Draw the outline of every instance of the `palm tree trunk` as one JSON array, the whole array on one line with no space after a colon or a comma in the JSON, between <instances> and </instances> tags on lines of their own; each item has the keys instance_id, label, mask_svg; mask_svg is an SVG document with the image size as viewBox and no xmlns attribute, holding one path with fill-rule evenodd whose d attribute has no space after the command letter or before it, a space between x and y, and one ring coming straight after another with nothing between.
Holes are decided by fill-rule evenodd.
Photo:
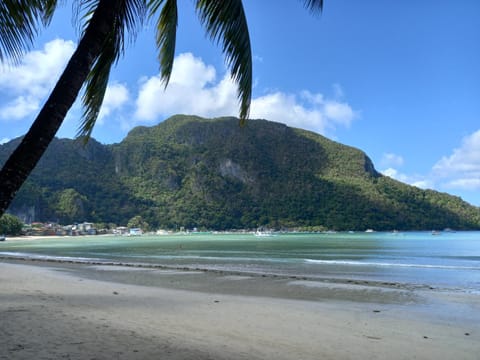
<instances>
[{"instance_id":1,"label":"palm tree trunk","mask_svg":"<svg viewBox=\"0 0 480 360\"><path fill-rule=\"evenodd\" d=\"M6 162L0 172L0 216L5 212L15 195L36 165L48 147L62 123L67 113L75 101L82 87L93 64L100 53L105 42L109 35L115 20L115 14L121 1L115 0L100 0L100 1L78 46L68 63L52 92L28 132Z\"/></svg>"}]
</instances>

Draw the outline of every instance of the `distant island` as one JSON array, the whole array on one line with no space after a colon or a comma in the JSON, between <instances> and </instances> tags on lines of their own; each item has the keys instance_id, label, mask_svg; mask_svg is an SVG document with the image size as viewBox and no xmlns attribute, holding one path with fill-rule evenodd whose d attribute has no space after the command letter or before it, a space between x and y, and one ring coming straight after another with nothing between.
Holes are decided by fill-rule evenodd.
<instances>
[{"instance_id":1,"label":"distant island","mask_svg":"<svg viewBox=\"0 0 480 360\"><path fill-rule=\"evenodd\" d=\"M26 222L51 221L66 224L84 221L111 224L126 224L133 218L138 217L153 229L252 229L263 227L274 229L295 228L318 230L428 230L450 228L460 230L480 230L480 210L457 197L431 190L424 190L398 182L377 172L368 156L360 150L335 142L315 133L264 120L250 120L245 127L239 127L237 118L206 119L194 116L176 115L154 127L135 127L122 142L105 146L92 139L85 148L81 142L68 139L55 139L42 159L8 210ZM0 146L0 165L4 162L20 140L16 139Z\"/></svg>"}]
</instances>

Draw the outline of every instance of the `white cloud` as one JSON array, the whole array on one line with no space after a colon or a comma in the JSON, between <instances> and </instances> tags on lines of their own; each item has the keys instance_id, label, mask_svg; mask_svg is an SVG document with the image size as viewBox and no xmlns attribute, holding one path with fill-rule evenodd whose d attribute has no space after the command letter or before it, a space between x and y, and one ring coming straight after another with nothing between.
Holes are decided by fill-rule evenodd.
<instances>
[{"instance_id":1,"label":"white cloud","mask_svg":"<svg viewBox=\"0 0 480 360\"><path fill-rule=\"evenodd\" d=\"M406 183L410 183L410 177L407 175L399 172L397 169L393 168L388 168L380 171L382 174L396 180Z\"/></svg>"},{"instance_id":2,"label":"white cloud","mask_svg":"<svg viewBox=\"0 0 480 360\"><path fill-rule=\"evenodd\" d=\"M409 183L410 185L415 186L419 188L426 189L432 189L434 188L434 184L431 180L427 179L422 179L424 180L415 180Z\"/></svg>"},{"instance_id":3,"label":"white cloud","mask_svg":"<svg viewBox=\"0 0 480 360\"><path fill-rule=\"evenodd\" d=\"M252 103L250 116L253 118L259 118L276 121L292 125L297 127L306 128L313 124L316 128L320 127L323 121L323 117L319 114L309 110L298 104L296 95L288 94L280 92L276 92L252 100ZM320 133L325 130L322 126Z\"/></svg>"},{"instance_id":4,"label":"white cloud","mask_svg":"<svg viewBox=\"0 0 480 360\"><path fill-rule=\"evenodd\" d=\"M204 64L202 60L189 53L183 53L175 58L175 62L170 79L170 84L175 84L187 87L204 88L209 83L213 82L216 76L216 72L213 66Z\"/></svg>"},{"instance_id":5,"label":"white cloud","mask_svg":"<svg viewBox=\"0 0 480 360\"><path fill-rule=\"evenodd\" d=\"M16 120L24 118L34 112L38 111L40 107L39 100L34 97L30 96L25 97L23 96L18 96L18 97L9 102L3 106L0 110L0 119L9 120Z\"/></svg>"},{"instance_id":6,"label":"white cloud","mask_svg":"<svg viewBox=\"0 0 480 360\"><path fill-rule=\"evenodd\" d=\"M323 94L315 94L305 91L299 95L283 93L278 91L252 100L251 112L250 114L251 118L261 118L281 122L290 126L302 128L324 134L340 125L348 127L356 116L348 104L340 103L330 100L325 100Z\"/></svg>"},{"instance_id":7,"label":"white cloud","mask_svg":"<svg viewBox=\"0 0 480 360\"><path fill-rule=\"evenodd\" d=\"M470 178L467 178L463 179L456 179L446 183L445 186L446 188L470 190L476 190L480 189L480 179Z\"/></svg>"},{"instance_id":8,"label":"white cloud","mask_svg":"<svg viewBox=\"0 0 480 360\"><path fill-rule=\"evenodd\" d=\"M380 171L382 174L391 178L416 187L424 189L430 188L430 189L434 188L434 182L430 179L424 176L418 175L408 175L400 172L396 169L391 167Z\"/></svg>"},{"instance_id":9,"label":"white cloud","mask_svg":"<svg viewBox=\"0 0 480 360\"><path fill-rule=\"evenodd\" d=\"M203 63L201 59L195 57L189 52L178 56L175 60L169 84L166 89L159 76L150 77L142 82L136 103L137 107L135 117L140 120L153 121L160 116L166 116L180 113L214 117L224 115L232 115L237 111L236 88L227 76L215 85L216 73L214 68Z\"/></svg>"},{"instance_id":10,"label":"white cloud","mask_svg":"<svg viewBox=\"0 0 480 360\"><path fill-rule=\"evenodd\" d=\"M299 95L291 94L287 94L280 92L275 92L253 100L252 103L252 118L259 117L271 120L282 122L292 126L314 131L325 135L329 130L333 130L338 126L349 127L351 123L357 116L348 104L326 99L322 94L304 91Z\"/></svg>"},{"instance_id":11,"label":"white cloud","mask_svg":"<svg viewBox=\"0 0 480 360\"><path fill-rule=\"evenodd\" d=\"M395 179L399 180L398 177L398 171L396 169L390 168L384 169L386 170L381 171L383 175L388 176Z\"/></svg>"},{"instance_id":12,"label":"white cloud","mask_svg":"<svg viewBox=\"0 0 480 360\"><path fill-rule=\"evenodd\" d=\"M330 119L337 123L348 127L356 115L348 104L335 101L326 101L324 105L325 107L325 113L328 119Z\"/></svg>"},{"instance_id":13,"label":"white cloud","mask_svg":"<svg viewBox=\"0 0 480 360\"><path fill-rule=\"evenodd\" d=\"M97 124L102 124L104 117L108 116L114 111L122 108L124 104L128 102L129 98L129 90L125 84L114 83L116 84L108 85L107 87L105 95L99 115L97 120Z\"/></svg>"},{"instance_id":14,"label":"white cloud","mask_svg":"<svg viewBox=\"0 0 480 360\"><path fill-rule=\"evenodd\" d=\"M438 176L445 177L452 177L471 178L475 179L480 177L480 130L477 131L463 139L460 147L453 150L453 154L447 157L444 157L434 165L433 170Z\"/></svg>"},{"instance_id":15,"label":"white cloud","mask_svg":"<svg viewBox=\"0 0 480 360\"><path fill-rule=\"evenodd\" d=\"M0 118L5 119L16 119L28 116L38 110L40 101L50 92L64 67L74 50L75 46L73 42L60 39L56 39L45 44L44 48L40 50L31 51L24 56L20 65L14 67L10 66L0 66L0 93L3 99L7 100L7 104L0 108Z\"/></svg>"},{"instance_id":16,"label":"white cloud","mask_svg":"<svg viewBox=\"0 0 480 360\"><path fill-rule=\"evenodd\" d=\"M432 168L432 169L427 175L407 175L398 171L396 168L403 165L404 162L402 157L394 154L384 154L381 162L383 166L389 166L386 170L380 171L385 175L393 178L408 184L423 188L430 188L468 196L480 190L480 129L463 139L459 147L454 149L450 155L442 157Z\"/></svg>"},{"instance_id":17,"label":"white cloud","mask_svg":"<svg viewBox=\"0 0 480 360\"><path fill-rule=\"evenodd\" d=\"M12 139L7 138L3 138L1 139L0 140L0 145L7 143Z\"/></svg>"},{"instance_id":18,"label":"white cloud","mask_svg":"<svg viewBox=\"0 0 480 360\"><path fill-rule=\"evenodd\" d=\"M452 155L444 157L434 165L433 170L434 175L443 181L441 186L446 189L475 190L480 190L480 130L479 130L464 138L459 148L454 149Z\"/></svg>"},{"instance_id":19,"label":"white cloud","mask_svg":"<svg viewBox=\"0 0 480 360\"><path fill-rule=\"evenodd\" d=\"M178 56L175 61L170 81L166 90L158 75L142 79L136 103L135 120L153 122L159 118L179 113L196 115L208 117L225 116L238 116L237 88L228 74L219 80L215 69L190 53L185 53ZM357 115L347 103L331 99L327 99L321 94L304 91L299 94L291 94L278 91L271 91L262 96L252 99L250 118L261 118L284 123L291 126L303 128L324 134L329 130L333 130L338 126L348 127Z\"/></svg>"},{"instance_id":20,"label":"white cloud","mask_svg":"<svg viewBox=\"0 0 480 360\"><path fill-rule=\"evenodd\" d=\"M380 163L382 167L400 167L404 164L404 160L402 156L396 154L390 153L384 153L380 162Z\"/></svg>"}]
</instances>

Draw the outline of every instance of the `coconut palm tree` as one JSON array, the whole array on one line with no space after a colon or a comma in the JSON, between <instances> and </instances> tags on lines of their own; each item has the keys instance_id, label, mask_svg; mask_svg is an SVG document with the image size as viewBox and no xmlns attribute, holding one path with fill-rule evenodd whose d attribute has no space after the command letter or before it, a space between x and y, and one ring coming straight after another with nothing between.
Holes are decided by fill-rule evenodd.
<instances>
[{"instance_id":1,"label":"coconut palm tree","mask_svg":"<svg viewBox=\"0 0 480 360\"><path fill-rule=\"evenodd\" d=\"M52 140L82 88L86 87L82 99L84 111L78 135L87 141L92 131L104 97L108 82L111 68L124 53L125 45L128 40L134 41L137 31L148 18L158 16L156 23L156 44L159 50L159 59L162 79L167 87L173 65L177 24L177 0L75 0L83 27L82 35L77 47L57 83L31 127L19 145L6 162L0 172L0 217L8 207L15 195L36 165ZM240 108L240 119L242 123L247 119L250 105L252 82L252 66L250 42L242 0L195 0L196 11L209 36L213 41L220 43L230 69L232 78L237 83ZM18 62L22 54L32 46L35 37L41 28L49 23L60 1L54 0L3 0L0 4L0 60ZM313 11L321 11L324 0L304 0L305 7Z\"/></svg>"}]
</instances>

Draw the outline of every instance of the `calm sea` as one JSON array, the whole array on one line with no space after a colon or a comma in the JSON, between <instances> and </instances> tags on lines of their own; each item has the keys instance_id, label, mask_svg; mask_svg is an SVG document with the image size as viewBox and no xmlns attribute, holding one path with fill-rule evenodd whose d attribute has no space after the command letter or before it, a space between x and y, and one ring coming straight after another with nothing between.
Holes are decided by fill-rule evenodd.
<instances>
[{"instance_id":1,"label":"calm sea","mask_svg":"<svg viewBox=\"0 0 480 360\"><path fill-rule=\"evenodd\" d=\"M428 232L407 232L403 233L345 233L323 234L280 234L270 237L257 237L252 234L201 234L127 237L105 236L55 238L35 241L27 240L0 242L0 257L50 258L88 262L110 262L133 265L144 264L174 267L183 267L290 276L304 276L309 278L369 280L387 282L398 282L417 285L425 285L476 292L480 292L480 232L443 232L436 236Z\"/></svg>"}]
</instances>

